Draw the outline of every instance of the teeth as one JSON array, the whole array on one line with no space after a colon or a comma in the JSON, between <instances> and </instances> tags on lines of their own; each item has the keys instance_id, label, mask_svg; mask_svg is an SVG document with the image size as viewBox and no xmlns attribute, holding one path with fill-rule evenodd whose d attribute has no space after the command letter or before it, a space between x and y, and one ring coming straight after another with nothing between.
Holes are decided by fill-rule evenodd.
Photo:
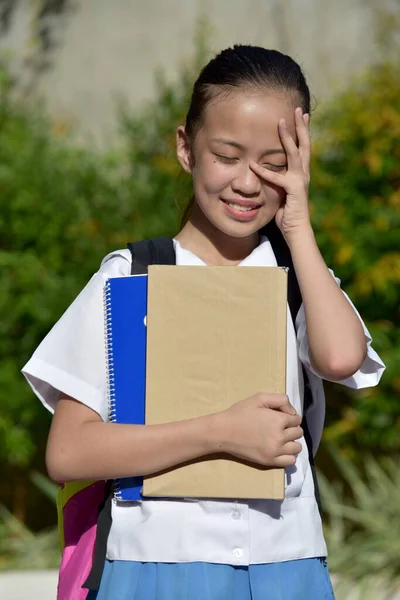
<instances>
[{"instance_id":1,"label":"teeth","mask_svg":"<svg viewBox=\"0 0 400 600\"><path fill-rule=\"evenodd\" d=\"M240 205L239 205L232 203L227 203L229 206L236 210L243 212L254 210L255 207L247 207Z\"/></svg>"}]
</instances>

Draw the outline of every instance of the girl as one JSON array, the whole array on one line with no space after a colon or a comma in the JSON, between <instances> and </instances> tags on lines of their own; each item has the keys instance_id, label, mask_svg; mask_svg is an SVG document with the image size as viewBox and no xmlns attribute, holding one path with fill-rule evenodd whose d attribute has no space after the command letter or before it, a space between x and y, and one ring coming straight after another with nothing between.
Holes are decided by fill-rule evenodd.
<instances>
[{"instance_id":1,"label":"girl","mask_svg":"<svg viewBox=\"0 0 400 600\"><path fill-rule=\"evenodd\" d=\"M130 274L130 252L121 249L106 257L89 283L38 348L23 371L41 401L54 413L46 454L48 472L54 481L95 480L150 474L219 450L263 465L286 467L286 501L245 501L147 500L129 505L112 502L112 524L107 544L107 557L99 590L90 594L90 599L147 600L321 600L334 598L325 560L326 550L307 449L301 427L303 388L302 365L306 368L314 400L307 419L315 449L320 442L324 413L323 379L338 381L354 389L376 385L385 367L370 345L371 339L356 310L326 267L316 244L310 220L308 202L310 147L309 125L310 95L302 70L292 59L278 52L250 46L237 46L219 53L202 71L194 87L185 125L177 129L177 153L180 164L193 178L193 197L184 226L174 239L178 265L276 265L273 247L261 230L274 219L290 250L303 301L295 326L288 320L287 397L265 393L241 401L228 410L197 419L153 426L107 424L105 365L103 345L103 284L110 277Z\"/></svg>"}]
</instances>

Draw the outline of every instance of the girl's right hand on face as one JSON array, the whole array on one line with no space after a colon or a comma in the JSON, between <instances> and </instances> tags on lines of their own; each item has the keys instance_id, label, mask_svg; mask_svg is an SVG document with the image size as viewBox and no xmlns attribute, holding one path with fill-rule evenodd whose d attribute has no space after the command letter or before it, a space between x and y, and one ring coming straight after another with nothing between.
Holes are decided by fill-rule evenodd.
<instances>
[{"instance_id":1,"label":"girl's right hand on face","mask_svg":"<svg viewBox=\"0 0 400 600\"><path fill-rule=\"evenodd\" d=\"M253 462L268 467L282 468L296 464L296 455L300 453L302 446L297 440L303 436L303 431L300 425L302 420L290 403L287 396L282 394L270 394L260 393L238 402L228 409L216 415L219 422L219 431L221 435L219 447L219 451L226 452L238 458Z\"/></svg>"}]
</instances>

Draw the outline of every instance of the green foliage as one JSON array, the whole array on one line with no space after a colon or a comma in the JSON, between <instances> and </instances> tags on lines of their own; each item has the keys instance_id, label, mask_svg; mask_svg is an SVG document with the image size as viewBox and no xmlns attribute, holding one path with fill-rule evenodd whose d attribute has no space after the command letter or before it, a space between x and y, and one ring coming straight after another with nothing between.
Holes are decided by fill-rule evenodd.
<instances>
[{"instance_id":1,"label":"green foliage","mask_svg":"<svg viewBox=\"0 0 400 600\"><path fill-rule=\"evenodd\" d=\"M0 505L0 570L15 570L19 569L24 570L58 568L60 563L60 559L58 529L55 527L44 530L38 533L34 533L30 530L21 522L12 515L4 506Z\"/></svg>"},{"instance_id":2,"label":"green foliage","mask_svg":"<svg viewBox=\"0 0 400 600\"><path fill-rule=\"evenodd\" d=\"M36 471L31 471L30 478L34 485L41 491L43 495L50 499L54 504L56 504L59 486L53 483L46 476L41 473Z\"/></svg>"},{"instance_id":3,"label":"green foliage","mask_svg":"<svg viewBox=\"0 0 400 600\"><path fill-rule=\"evenodd\" d=\"M0 504L0 570L45 569L58 568L60 561L60 549L58 527L52 527L37 533L32 532L26 525L13 516L4 506ZM53 484L40 473L32 473L31 478L38 487L55 502L57 490L57 486Z\"/></svg>"},{"instance_id":4,"label":"green foliage","mask_svg":"<svg viewBox=\"0 0 400 600\"><path fill-rule=\"evenodd\" d=\"M77 147L56 133L62 129L61 124L53 127L36 107L16 105L7 86L1 87L0 127L2 132L0 146L0 281L2 292L0 299L1 322L0 331L2 342L0 349L0 411L1 459L18 466L29 465L38 435L44 435L48 423L19 374L19 370L34 348L97 267L100 259L108 250L122 243L132 217L129 194L125 187L116 184L116 167L109 161Z\"/></svg>"},{"instance_id":5,"label":"green foliage","mask_svg":"<svg viewBox=\"0 0 400 600\"><path fill-rule=\"evenodd\" d=\"M400 421L398 408L400 349L400 147L400 64L381 64L370 69L364 77L352 83L349 89L334 99L316 118L317 138L314 145L311 198L314 224L319 244L327 262L341 278L343 285L365 320L374 338L374 347L388 367L379 387L357 392L336 387L329 389L327 439L339 440L350 447L356 445L358 450L367 448L385 451L400 447Z\"/></svg>"},{"instance_id":6,"label":"green foliage","mask_svg":"<svg viewBox=\"0 0 400 600\"><path fill-rule=\"evenodd\" d=\"M400 539L398 533L400 526L400 472L395 458L385 460L382 464L370 456L364 458L362 469L358 468L336 450L333 454L344 481L332 484L319 472L319 480L323 505L328 517L325 528L325 535L329 550L329 565L332 572L338 577L337 590L339 600L348 598L349 589L353 592L352 599L373 600L380 598L391 598L395 591L400 588ZM358 596L354 593L358 589Z\"/></svg>"}]
</instances>

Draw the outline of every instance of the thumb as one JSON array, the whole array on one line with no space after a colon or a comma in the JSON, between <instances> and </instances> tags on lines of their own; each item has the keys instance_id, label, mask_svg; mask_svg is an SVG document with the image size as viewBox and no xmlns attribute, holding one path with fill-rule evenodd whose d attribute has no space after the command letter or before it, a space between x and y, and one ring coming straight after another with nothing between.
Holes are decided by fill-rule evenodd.
<instances>
[{"instance_id":1,"label":"thumb","mask_svg":"<svg viewBox=\"0 0 400 600\"><path fill-rule=\"evenodd\" d=\"M288 414L293 415L297 414L297 412L290 402L287 396L279 394L273 395L269 394L265 396L264 406L275 410L279 410Z\"/></svg>"}]
</instances>

